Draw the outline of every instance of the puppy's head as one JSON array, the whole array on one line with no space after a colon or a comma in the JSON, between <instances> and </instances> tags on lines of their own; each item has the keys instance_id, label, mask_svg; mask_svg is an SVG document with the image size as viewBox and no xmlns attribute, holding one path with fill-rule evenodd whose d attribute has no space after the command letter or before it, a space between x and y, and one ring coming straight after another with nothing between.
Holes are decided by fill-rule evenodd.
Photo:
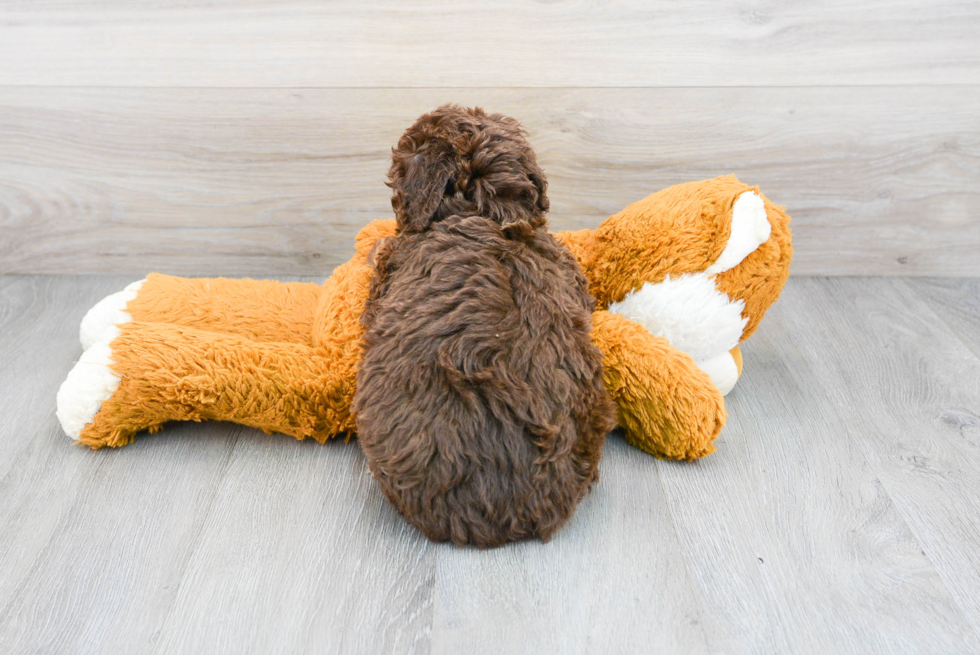
<instances>
[{"instance_id":1,"label":"puppy's head","mask_svg":"<svg viewBox=\"0 0 980 655\"><path fill-rule=\"evenodd\" d=\"M422 232L433 223L453 215L482 216L504 225L524 220L534 227L543 226L549 203L546 193L547 182L521 127L515 119L498 114L487 114L480 108L464 108L457 105L446 105L421 117L405 132L392 152L392 161L387 184L393 189L392 206L395 211L399 232Z\"/></svg>"}]
</instances>

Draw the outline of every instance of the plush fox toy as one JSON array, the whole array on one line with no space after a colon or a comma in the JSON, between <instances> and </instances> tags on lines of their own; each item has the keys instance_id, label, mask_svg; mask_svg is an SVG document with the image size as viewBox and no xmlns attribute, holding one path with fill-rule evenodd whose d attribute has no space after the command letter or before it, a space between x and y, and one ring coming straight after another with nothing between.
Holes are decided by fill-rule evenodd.
<instances>
[{"instance_id":1,"label":"plush fox toy","mask_svg":"<svg viewBox=\"0 0 980 655\"><path fill-rule=\"evenodd\" d=\"M217 419L318 441L355 431L351 409L363 330L360 319L374 270L366 260L376 240L394 234L394 220L377 220L364 227L356 237L356 253L323 284L225 279L189 279L153 274L102 300L85 315L81 327L82 355L59 390L57 415L67 435L93 448L128 445L141 431L157 432L166 421ZM595 229L556 233L556 237L576 255L597 301L591 338L604 355L605 382L618 408L618 420L628 442L661 458L692 459L709 454L725 421L724 396L742 373L738 344L752 334L786 282L792 251L788 216L759 192L731 176L669 187L625 208Z\"/></svg>"}]
</instances>

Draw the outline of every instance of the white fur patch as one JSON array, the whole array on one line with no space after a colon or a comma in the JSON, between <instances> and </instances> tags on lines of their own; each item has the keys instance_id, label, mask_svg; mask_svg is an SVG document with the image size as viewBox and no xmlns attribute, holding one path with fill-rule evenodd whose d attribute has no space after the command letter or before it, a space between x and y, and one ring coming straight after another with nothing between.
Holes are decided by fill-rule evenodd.
<instances>
[{"instance_id":1,"label":"white fur patch","mask_svg":"<svg viewBox=\"0 0 980 655\"><path fill-rule=\"evenodd\" d=\"M708 374L712 381L719 390L723 396L728 394L734 387L738 380L739 374L737 365L734 359L730 353L726 351L712 358L706 360L696 361L698 367Z\"/></svg>"},{"instance_id":2,"label":"white fur patch","mask_svg":"<svg viewBox=\"0 0 980 655\"><path fill-rule=\"evenodd\" d=\"M121 332L118 327L109 325L104 332L103 338L91 345L82 355L70 372L58 391L56 414L66 434L76 440L85 426L91 423L104 401L111 397L118 388L121 378L109 368L113 362L110 344Z\"/></svg>"},{"instance_id":3,"label":"white fur patch","mask_svg":"<svg viewBox=\"0 0 980 655\"><path fill-rule=\"evenodd\" d=\"M742 300L733 301L716 287L713 279L704 273L682 275L676 278L668 277L659 284L646 283L639 289L630 293L620 302L613 303L608 307L611 313L619 314L642 325L652 334L666 338L675 348L689 354L696 361L707 360L730 350L738 344L748 319L741 316L745 305Z\"/></svg>"},{"instance_id":4,"label":"white fur patch","mask_svg":"<svg viewBox=\"0 0 980 655\"><path fill-rule=\"evenodd\" d=\"M719 258L704 271L709 275L716 275L735 267L762 244L768 240L771 234L771 226L767 216L763 199L754 192L749 191L741 194L733 206L729 240Z\"/></svg>"},{"instance_id":5,"label":"white fur patch","mask_svg":"<svg viewBox=\"0 0 980 655\"><path fill-rule=\"evenodd\" d=\"M80 341L84 350L88 350L91 346L102 338L108 327L127 323L133 320L131 315L125 311L127 304L136 297L137 293L146 279L129 284L124 290L105 297L89 310L82 320L80 328Z\"/></svg>"}]
</instances>

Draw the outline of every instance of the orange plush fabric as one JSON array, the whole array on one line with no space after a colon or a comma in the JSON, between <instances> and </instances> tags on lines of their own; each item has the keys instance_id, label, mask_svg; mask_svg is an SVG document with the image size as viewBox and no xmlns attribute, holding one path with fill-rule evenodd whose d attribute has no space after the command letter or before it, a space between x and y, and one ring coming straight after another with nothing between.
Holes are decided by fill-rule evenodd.
<instances>
[{"instance_id":1,"label":"orange plush fabric","mask_svg":"<svg viewBox=\"0 0 980 655\"><path fill-rule=\"evenodd\" d=\"M789 218L782 207L772 204L757 188L742 183L734 176L727 176L672 186L631 205L603 222L598 228L555 234L577 257L588 279L599 308L605 308L646 283L660 283L668 276L702 272L718 259L728 240L733 204L742 193L753 191L762 197L771 228L771 237L735 267L716 276L717 289L746 304L742 315L748 319L741 341L752 335L769 306L777 299L787 279L792 252ZM657 340L643 328L619 316L616 328L606 328L608 320L597 312L594 324L596 342L606 355L606 381L619 409L620 424L629 442L661 458L694 459L715 451L712 443L725 423L724 399L708 378L685 353L679 352L662 339ZM739 376L742 371L742 352L736 347L731 351ZM649 352L642 365L630 361L640 357Z\"/></svg>"},{"instance_id":2,"label":"orange plush fabric","mask_svg":"<svg viewBox=\"0 0 980 655\"><path fill-rule=\"evenodd\" d=\"M603 222L597 229L557 233L557 237L575 253L590 282L590 290L596 298L598 307L604 308L645 283L660 283L669 275L702 272L718 258L728 241L732 208L736 199L743 193L753 191L763 197L772 230L771 237L737 266L717 276L718 287L732 298L744 300L746 306L744 315L750 320L741 339L747 339L755 330L769 306L777 299L788 276L792 251L789 218L782 207L776 206L763 196L758 188L743 184L733 175L703 181L680 184L667 188L631 205Z\"/></svg>"},{"instance_id":3,"label":"orange plush fabric","mask_svg":"<svg viewBox=\"0 0 980 655\"><path fill-rule=\"evenodd\" d=\"M353 376L340 351L284 342L261 343L232 333L211 332L175 324L134 321L123 326L121 334L112 342L115 372L123 377L119 386L78 438L81 443L94 448L127 445L140 430L158 431L164 422L175 420L226 420L299 438L312 437L321 441L354 428L348 411L353 397Z\"/></svg>"},{"instance_id":4,"label":"orange plush fabric","mask_svg":"<svg viewBox=\"0 0 980 655\"><path fill-rule=\"evenodd\" d=\"M690 357L672 347L665 339L653 336L642 327L621 316L598 310L593 316L593 340L604 355L605 383L618 410L618 421L628 443L659 457L670 459L695 459L714 452L713 442L724 425L726 416L723 398L706 374L698 368Z\"/></svg>"},{"instance_id":5,"label":"orange plush fabric","mask_svg":"<svg viewBox=\"0 0 980 655\"><path fill-rule=\"evenodd\" d=\"M187 278L150 274L136 298L126 304L133 321L122 325L122 332L112 343L113 371L122 378L119 388L102 406L94 420L83 429L78 441L93 448L127 445L141 431L157 432L163 423L173 420L227 420L300 438L311 437L321 442L332 436L353 434L355 426L351 412L362 331L360 316L374 270L365 263L367 254L377 238L394 234L394 221L374 221L358 233L355 257L338 267L324 285L250 280Z\"/></svg>"},{"instance_id":6,"label":"orange plush fabric","mask_svg":"<svg viewBox=\"0 0 980 655\"><path fill-rule=\"evenodd\" d=\"M79 434L80 443L93 447L126 445L142 430L155 431L168 420L228 420L274 432L320 440L354 431L354 419L350 411L363 331L359 320L374 272L366 257L377 239L394 234L394 220L379 220L366 225L357 236L355 257L337 268L325 284L220 279L189 279L151 274L125 310L133 317L111 343L113 373L122 377L118 387ZM605 221L596 229L556 234L582 264L600 309L593 316L593 340L604 354L605 381L618 407L619 422L629 443L662 458L691 459L708 454L725 421L724 398L692 358L627 318L603 310L643 284L662 282L666 276L703 271L720 256L728 240L733 202L742 192L755 190L731 176L675 186L637 202ZM745 303L743 340L752 333L787 279L792 252L787 215L765 199L765 210L773 231L770 238L735 267L716 276L717 289ZM730 353L741 373L741 354L737 347Z\"/></svg>"}]
</instances>

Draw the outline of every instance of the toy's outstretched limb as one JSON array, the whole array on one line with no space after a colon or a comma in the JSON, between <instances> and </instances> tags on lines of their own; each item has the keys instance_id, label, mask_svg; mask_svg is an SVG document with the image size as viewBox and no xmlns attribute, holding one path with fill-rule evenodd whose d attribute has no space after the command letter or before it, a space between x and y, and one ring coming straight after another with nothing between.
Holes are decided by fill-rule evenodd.
<instances>
[{"instance_id":1,"label":"toy's outstretched limb","mask_svg":"<svg viewBox=\"0 0 980 655\"><path fill-rule=\"evenodd\" d=\"M134 321L168 323L217 332L236 334L256 341L297 343L312 345L314 317L324 287L320 284L217 278L184 278L152 273L146 279L129 285L122 291L106 297L91 309L83 319L80 331L82 346L86 350L105 335L108 327Z\"/></svg>"},{"instance_id":2,"label":"toy's outstretched limb","mask_svg":"<svg viewBox=\"0 0 980 655\"><path fill-rule=\"evenodd\" d=\"M673 347L663 337L655 337L642 327L621 316L604 311L593 313L593 341L604 354L606 386L618 408L618 419L627 442L661 458L687 460L702 457L714 451L713 442L723 428L726 418L723 398L706 373L699 369L691 357Z\"/></svg>"},{"instance_id":3,"label":"toy's outstretched limb","mask_svg":"<svg viewBox=\"0 0 980 655\"><path fill-rule=\"evenodd\" d=\"M376 240L394 233L394 221L374 221L358 233L354 258L337 268L324 285L229 279L188 279L155 274L98 303L83 320L82 337L86 350L58 392L58 416L67 435L94 448L126 445L142 430L156 431L165 421L214 419L231 421L300 438L311 437L320 440L352 432L355 425L350 413L363 328L359 322L374 270L366 264L367 255Z\"/></svg>"},{"instance_id":4,"label":"toy's outstretched limb","mask_svg":"<svg viewBox=\"0 0 980 655\"><path fill-rule=\"evenodd\" d=\"M81 443L94 448L126 445L142 430L156 431L165 422L173 420L228 420L264 430L322 441L354 427L349 411L353 393L354 372L346 370L338 353L301 344L256 342L237 335L216 333L177 325L134 321L110 330L109 338L90 347L71 373L59 392L58 415L67 432Z\"/></svg>"},{"instance_id":5,"label":"toy's outstretched limb","mask_svg":"<svg viewBox=\"0 0 980 655\"><path fill-rule=\"evenodd\" d=\"M145 279L134 283L100 301L83 318L80 333L84 351L103 338L109 328L136 321L174 324L221 333L229 333L264 342L283 342L356 348L361 332L359 319L373 275L373 267L366 264L367 256L376 240L395 234L395 220L374 220L360 230L355 239L356 251L352 259L336 268L324 284L245 279L209 278L184 278L152 273Z\"/></svg>"}]
</instances>

